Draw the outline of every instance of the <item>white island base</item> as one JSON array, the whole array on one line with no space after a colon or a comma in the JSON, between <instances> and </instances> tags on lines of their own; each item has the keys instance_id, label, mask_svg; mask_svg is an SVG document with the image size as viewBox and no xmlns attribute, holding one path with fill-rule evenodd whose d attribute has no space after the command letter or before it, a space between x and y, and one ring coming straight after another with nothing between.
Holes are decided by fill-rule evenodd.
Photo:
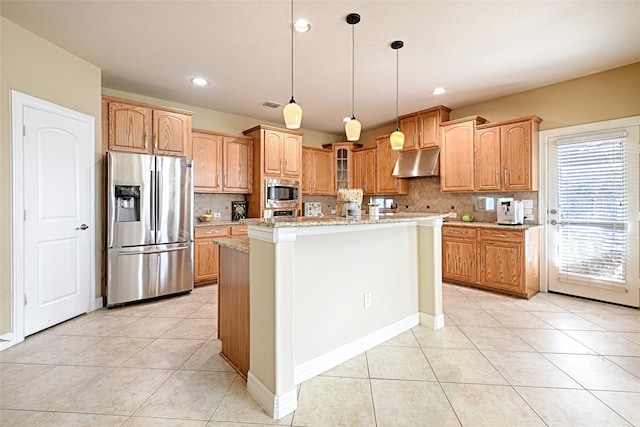
<instances>
[{"instance_id":1,"label":"white island base","mask_svg":"<svg viewBox=\"0 0 640 427\"><path fill-rule=\"evenodd\" d=\"M247 387L250 394L274 418L279 419L293 412L297 406L297 385L419 324L435 329L443 327L441 268L441 235L442 219L438 216L402 214L391 217L351 220L343 218L299 218L283 220L248 220L250 244L250 364ZM370 306L365 302L366 294L370 296Z\"/></svg>"}]
</instances>

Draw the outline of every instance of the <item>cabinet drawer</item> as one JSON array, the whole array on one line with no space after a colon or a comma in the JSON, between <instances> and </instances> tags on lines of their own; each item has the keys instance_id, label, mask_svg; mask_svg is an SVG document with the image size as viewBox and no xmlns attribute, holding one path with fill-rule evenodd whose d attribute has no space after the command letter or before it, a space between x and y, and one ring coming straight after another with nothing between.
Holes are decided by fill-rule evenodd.
<instances>
[{"instance_id":1,"label":"cabinet drawer","mask_svg":"<svg viewBox=\"0 0 640 427\"><path fill-rule=\"evenodd\" d=\"M482 229L479 236L480 240L497 240L501 241L522 242L523 240L523 231L519 230L512 230L490 229Z\"/></svg>"},{"instance_id":2,"label":"cabinet drawer","mask_svg":"<svg viewBox=\"0 0 640 427\"><path fill-rule=\"evenodd\" d=\"M476 239L476 229L469 227L462 227L442 226L442 237L454 237L467 238Z\"/></svg>"},{"instance_id":3,"label":"cabinet drawer","mask_svg":"<svg viewBox=\"0 0 640 427\"><path fill-rule=\"evenodd\" d=\"M229 232L228 230L229 226L208 226L204 227L195 227L195 238L220 237L228 236Z\"/></svg>"},{"instance_id":4,"label":"cabinet drawer","mask_svg":"<svg viewBox=\"0 0 640 427\"><path fill-rule=\"evenodd\" d=\"M232 225L229 227L230 229L231 236L246 236L248 233L248 226L246 225Z\"/></svg>"}]
</instances>

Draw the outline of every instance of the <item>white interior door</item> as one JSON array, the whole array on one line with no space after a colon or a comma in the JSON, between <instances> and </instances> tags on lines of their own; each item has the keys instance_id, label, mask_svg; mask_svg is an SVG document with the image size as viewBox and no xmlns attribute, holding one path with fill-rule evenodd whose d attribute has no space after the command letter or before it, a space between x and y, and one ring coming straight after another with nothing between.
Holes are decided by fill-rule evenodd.
<instances>
[{"instance_id":1,"label":"white interior door","mask_svg":"<svg viewBox=\"0 0 640 427\"><path fill-rule=\"evenodd\" d=\"M640 169L638 131L638 126L610 128L604 127L590 132L574 133L569 129L564 135L558 135L547 140L549 157L547 223L549 279L549 290L567 294L636 307L640 306L640 251L638 234L640 183L639 177Z\"/></svg>"},{"instance_id":2,"label":"white interior door","mask_svg":"<svg viewBox=\"0 0 640 427\"><path fill-rule=\"evenodd\" d=\"M25 106L22 111L24 123L23 141L24 265L24 336L29 335L76 316L89 311L94 258L92 245L95 226L93 222L92 196L94 143L90 124L53 112Z\"/></svg>"}]
</instances>

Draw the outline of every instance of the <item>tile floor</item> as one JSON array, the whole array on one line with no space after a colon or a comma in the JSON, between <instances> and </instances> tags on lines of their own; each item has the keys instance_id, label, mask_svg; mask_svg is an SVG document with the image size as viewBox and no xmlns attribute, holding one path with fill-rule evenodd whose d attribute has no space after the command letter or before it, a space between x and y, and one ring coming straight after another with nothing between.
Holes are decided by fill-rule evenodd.
<instances>
[{"instance_id":1,"label":"tile floor","mask_svg":"<svg viewBox=\"0 0 640 427\"><path fill-rule=\"evenodd\" d=\"M588 426L640 426L640 311L553 294L540 294L528 301L468 288L444 284L446 327L437 331L419 326L299 386L298 410L281 420L271 420L247 394L245 381L219 356L220 344L216 338L217 286L199 287L190 295L112 310L102 309L69 321L28 338L25 342L0 353L0 426L184 426L253 427L276 424L298 426L506 426L521 425Z\"/></svg>"}]
</instances>

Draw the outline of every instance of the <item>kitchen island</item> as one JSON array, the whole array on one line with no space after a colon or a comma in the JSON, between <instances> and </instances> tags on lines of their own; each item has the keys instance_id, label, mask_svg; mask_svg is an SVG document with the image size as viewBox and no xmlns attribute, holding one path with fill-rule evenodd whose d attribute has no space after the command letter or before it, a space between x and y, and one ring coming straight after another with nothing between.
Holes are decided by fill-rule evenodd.
<instances>
[{"instance_id":1,"label":"kitchen island","mask_svg":"<svg viewBox=\"0 0 640 427\"><path fill-rule=\"evenodd\" d=\"M249 392L273 418L282 418L297 408L297 385L419 324L436 329L443 327L441 268L441 216L425 214L395 214L372 217L365 215L356 219L337 217L310 217L243 220L249 230L250 298L250 363L247 386Z\"/></svg>"}]
</instances>

